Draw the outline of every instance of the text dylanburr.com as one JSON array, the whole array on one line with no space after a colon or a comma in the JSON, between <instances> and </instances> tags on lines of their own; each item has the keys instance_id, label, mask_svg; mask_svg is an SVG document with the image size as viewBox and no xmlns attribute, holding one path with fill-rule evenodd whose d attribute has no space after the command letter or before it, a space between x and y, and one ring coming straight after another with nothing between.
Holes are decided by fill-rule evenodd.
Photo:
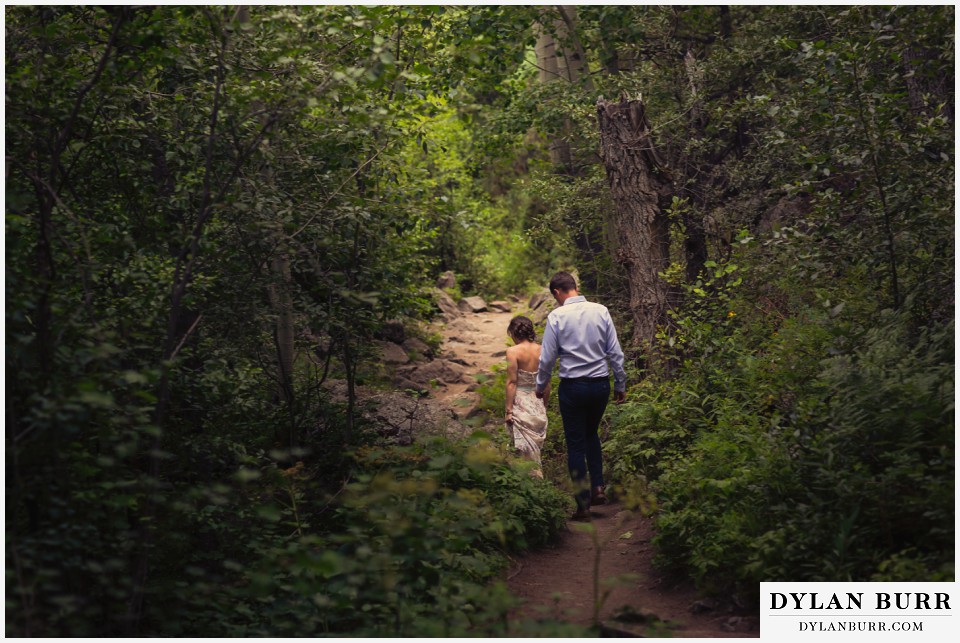
<instances>
[{"instance_id":1,"label":"text dylanburr.com","mask_svg":"<svg viewBox=\"0 0 960 643\"><path fill-rule=\"evenodd\" d=\"M803 583L761 582L761 637L766 640L789 641L811 640L815 636L818 642L825 641L824 636L846 641L851 639L868 640L878 637L906 637L910 640L924 639L934 641L941 640L955 632L954 609L960 601L954 582L857 583L831 582Z\"/></svg>"}]
</instances>

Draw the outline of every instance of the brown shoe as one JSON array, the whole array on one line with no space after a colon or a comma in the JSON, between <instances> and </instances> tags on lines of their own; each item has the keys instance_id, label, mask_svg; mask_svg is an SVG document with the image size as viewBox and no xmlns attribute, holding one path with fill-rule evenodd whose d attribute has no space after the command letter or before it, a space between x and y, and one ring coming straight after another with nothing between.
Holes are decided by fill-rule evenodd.
<instances>
[{"instance_id":1,"label":"brown shoe","mask_svg":"<svg viewBox=\"0 0 960 643\"><path fill-rule=\"evenodd\" d=\"M600 486L592 488L591 499L591 504L596 505L602 505L606 503L607 499L604 492L605 490L605 486Z\"/></svg>"}]
</instances>

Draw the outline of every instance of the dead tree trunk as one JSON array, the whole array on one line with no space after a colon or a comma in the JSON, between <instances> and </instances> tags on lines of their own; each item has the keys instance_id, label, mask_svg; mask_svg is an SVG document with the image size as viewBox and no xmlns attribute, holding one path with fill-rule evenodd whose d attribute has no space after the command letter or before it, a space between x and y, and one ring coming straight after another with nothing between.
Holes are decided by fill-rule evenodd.
<instances>
[{"instance_id":1,"label":"dead tree trunk","mask_svg":"<svg viewBox=\"0 0 960 643\"><path fill-rule=\"evenodd\" d=\"M660 208L660 199L669 193L671 181L657 154L642 100L607 101L601 98L597 105L602 157L616 209L614 219L618 240L617 261L625 267L630 289L630 307L634 324L632 342L646 360L648 368L656 367L658 361L655 348L658 329L668 325L667 313L672 299L669 285L658 275L668 267L670 238L667 214Z\"/></svg>"}]
</instances>

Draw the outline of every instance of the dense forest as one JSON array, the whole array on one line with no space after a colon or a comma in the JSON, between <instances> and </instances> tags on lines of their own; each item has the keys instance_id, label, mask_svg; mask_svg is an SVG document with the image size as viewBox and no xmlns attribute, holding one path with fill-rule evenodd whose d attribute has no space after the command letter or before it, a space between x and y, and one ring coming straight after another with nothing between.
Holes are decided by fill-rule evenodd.
<instances>
[{"instance_id":1,"label":"dense forest","mask_svg":"<svg viewBox=\"0 0 960 643\"><path fill-rule=\"evenodd\" d=\"M703 593L752 604L763 580L937 581L954 579L954 10L952 6L334 6L9 6L5 8L6 264L6 635L11 636L506 636L570 634L561 622L518 622L508 617L514 600L499 580L508 558L552 541L573 505L564 487L562 431L552 431L545 453L547 481L533 479L510 448L502 426L502 371L481 387L492 421L460 438L426 425L402 441L364 414L363 390L395 387L377 343L398 327L436 349L437 276L456 274L449 296L531 297L559 270L577 270L584 295L611 308L628 358L627 403L608 411L602 431L611 490L653 518L660 564L692 579Z\"/></svg>"}]
</instances>

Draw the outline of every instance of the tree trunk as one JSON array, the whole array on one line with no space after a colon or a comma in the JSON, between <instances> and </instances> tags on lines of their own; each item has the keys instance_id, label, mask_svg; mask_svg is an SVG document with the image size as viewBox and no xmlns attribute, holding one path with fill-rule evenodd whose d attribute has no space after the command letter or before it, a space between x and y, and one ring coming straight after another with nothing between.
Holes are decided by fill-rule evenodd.
<instances>
[{"instance_id":1,"label":"tree trunk","mask_svg":"<svg viewBox=\"0 0 960 643\"><path fill-rule=\"evenodd\" d=\"M285 243L279 243L275 250L275 254L270 261L271 282L267 290L270 306L276 317L274 328L274 338L277 361L278 398L287 408L287 432L283 439L287 446L291 448L298 446L296 402L293 372L295 357L295 338L293 288L289 251ZM235 8L234 21L248 25L251 21L249 6L241 5ZM266 184L273 186L273 176L269 164L265 164L261 170L262 178ZM264 149L269 148L269 141L264 140L260 146ZM258 110L263 108L260 101L253 101ZM265 118L261 116L261 123L265 123Z\"/></svg>"},{"instance_id":2,"label":"tree trunk","mask_svg":"<svg viewBox=\"0 0 960 643\"><path fill-rule=\"evenodd\" d=\"M710 184L714 173L695 172L692 178L693 186L688 181L683 190L690 198L694 208L684 208L682 217L686 235L684 241L686 268L685 272L688 283L695 283L704 268L708 257L703 220L703 213L708 212L706 195L710 192ZM702 139L708 123L708 118L704 113L700 97L703 74L692 51L688 50L684 58L684 65L689 85L691 104L689 115L689 135L697 140Z\"/></svg>"},{"instance_id":3,"label":"tree trunk","mask_svg":"<svg viewBox=\"0 0 960 643\"><path fill-rule=\"evenodd\" d=\"M560 52L561 56L558 61L558 67L561 75L573 84L581 84L588 92L592 92L594 88L587 64L586 52L577 32L577 13L576 6L556 6L560 19L554 21L557 35L560 41Z\"/></svg>"},{"instance_id":4,"label":"tree trunk","mask_svg":"<svg viewBox=\"0 0 960 643\"><path fill-rule=\"evenodd\" d=\"M292 285L290 262L284 248L278 248L277 253L271 261L272 282L268 290L271 306L276 316L274 333L278 364L278 389L279 397L288 410L288 433L285 440L290 448L297 446L295 401L293 373L295 352L294 307L291 291Z\"/></svg>"},{"instance_id":5,"label":"tree trunk","mask_svg":"<svg viewBox=\"0 0 960 643\"><path fill-rule=\"evenodd\" d=\"M594 91L587 67L585 50L576 32L577 15L575 6L557 6L552 9L545 8L542 12L543 21L535 24L534 28L537 38L535 49L539 74L539 82L544 83L560 80L571 84L581 84L589 91ZM550 144L550 154L552 163L564 174L574 175L574 164L569 142L566 138L572 127L568 118L564 123L559 135L552 137Z\"/></svg>"},{"instance_id":6,"label":"tree trunk","mask_svg":"<svg viewBox=\"0 0 960 643\"><path fill-rule=\"evenodd\" d=\"M540 83L551 82L561 78L558 62L557 51L557 42L552 32L541 24L537 23L534 28L538 35L535 48L538 70L538 78ZM549 149L550 157L552 164L559 168L569 168L572 164L569 144L562 135L550 137Z\"/></svg>"},{"instance_id":7,"label":"tree trunk","mask_svg":"<svg viewBox=\"0 0 960 643\"><path fill-rule=\"evenodd\" d=\"M669 264L669 228L667 216L660 206L660 199L668 194L672 182L658 158L642 100L607 101L601 98L597 105L602 157L616 207L614 220L619 244L616 260L626 269L630 292L630 309L634 323L632 342L645 356L650 367L658 362L655 348L658 329L668 324L667 312L672 303L672 295L669 286L659 275Z\"/></svg>"}]
</instances>

